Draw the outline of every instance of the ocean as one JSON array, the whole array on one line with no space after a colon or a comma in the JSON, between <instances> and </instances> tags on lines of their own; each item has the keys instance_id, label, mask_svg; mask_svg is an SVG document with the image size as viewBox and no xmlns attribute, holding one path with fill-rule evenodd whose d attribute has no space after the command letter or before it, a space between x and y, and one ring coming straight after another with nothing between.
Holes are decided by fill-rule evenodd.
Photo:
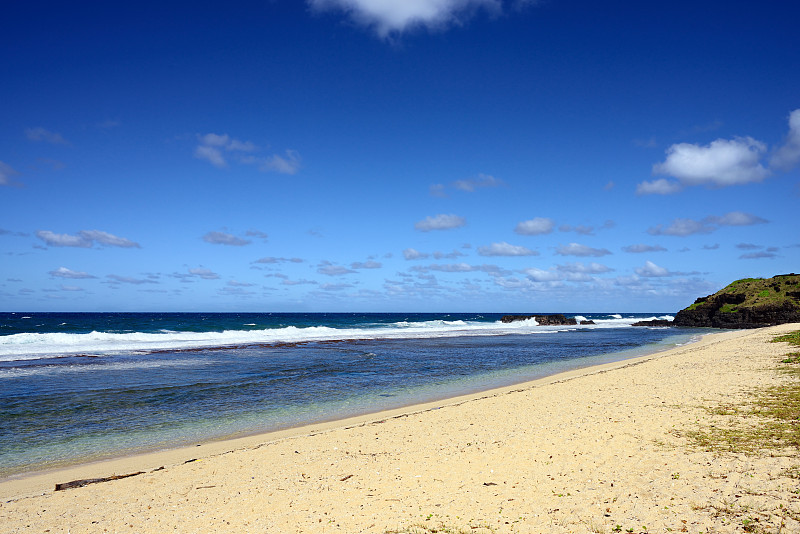
<instances>
[{"instance_id":1,"label":"ocean","mask_svg":"<svg viewBox=\"0 0 800 534\"><path fill-rule=\"evenodd\" d=\"M108 458L276 430L433 401L519 383L573 369L635 357L694 341L705 331L695 329L632 327L633 321L670 317L664 314L564 314L597 323L585 326L541 326L532 321L501 323L501 314L443 313L0 313L0 478Z\"/></svg>"}]
</instances>

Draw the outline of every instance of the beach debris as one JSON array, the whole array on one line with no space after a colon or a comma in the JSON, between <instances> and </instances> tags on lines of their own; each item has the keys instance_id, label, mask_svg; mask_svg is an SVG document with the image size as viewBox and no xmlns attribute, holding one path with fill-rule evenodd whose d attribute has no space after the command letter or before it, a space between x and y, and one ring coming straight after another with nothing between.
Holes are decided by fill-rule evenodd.
<instances>
[{"instance_id":1,"label":"beach debris","mask_svg":"<svg viewBox=\"0 0 800 534\"><path fill-rule=\"evenodd\" d=\"M122 479L143 474L145 474L143 470L138 472L121 475L114 475L107 477L76 480L64 483L57 483L55 486L55 491L59 491L81 487L92 484Z\"/></svg>"},{"instance_id":2,"label":"beach debris","mask_svg":"<svg viewBox=\"0 0 800 534\"><path fill-rule=\"evenodd\" d=\"M345 481L354 476L355 475L351 474L340 479L341 482Z\"/></svg>"}]
</instances>

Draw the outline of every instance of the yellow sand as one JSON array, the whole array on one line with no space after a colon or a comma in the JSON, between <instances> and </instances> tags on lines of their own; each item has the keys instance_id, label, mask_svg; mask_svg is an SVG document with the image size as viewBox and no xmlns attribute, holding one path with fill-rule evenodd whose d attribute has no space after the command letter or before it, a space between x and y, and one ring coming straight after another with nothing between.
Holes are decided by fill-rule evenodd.
<instances>
[{"instance_id":1,"label":"yellow sand","mask_svg":"<svg viewBox=\"0 0 800 534\"><path fill-rule=\"evenodd\" d=\"M79 467L36 477L0 483L0 532L190 532L347 533L424 532L445 526L448 532L687 532L743 532L756 526L771 532L800 532L800 481L790 469L800 464L796 451L774 456L704 452L690 448L683 432L722 421L701 407L742 401L751 389L777 384L789 379L775 370L787 345L766 342L778 334L800 329L800 323L756 330L713 334L696 343L640 359L585 370L466 398L304 429ZM54 493L53 483L137 471L148 471L138 476Z\"/></svg>"}]
</instances>

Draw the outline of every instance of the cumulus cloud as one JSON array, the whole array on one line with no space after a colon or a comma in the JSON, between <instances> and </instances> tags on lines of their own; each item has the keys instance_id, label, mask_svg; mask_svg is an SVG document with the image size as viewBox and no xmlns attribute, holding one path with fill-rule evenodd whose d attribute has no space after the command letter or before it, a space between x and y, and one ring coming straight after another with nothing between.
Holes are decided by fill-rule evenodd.
<instances>
[{"instance_id":1,"label":"cumulus cloud","mask_svg":"<svg viewBox=\"0 0 800 534\"><path fill-rule=\"evenodd\" d=\"M53 144L57 144L68 145L69 143L63 138L61 134L52 132L42 127L36 127L34 128L27 128L25 131L25 135L29 140L37 142L47 142Z\"/></svg>"},{"instance_id":2,"label":"cumulus cloud","mask_svg":"<svg viewBox=\"0 0 800 534\"><path fill-rule=\"evenodd\" d=\"M318 265L317 272L329 276L337 276L355 273L356 271L340 265L335 265L328 261L323 261Z\"/></svg>"},{"instance_id":3,"label":"cumulus cloud","mask_svg":"<svg viewBox=\"0 0 800 534\"><path fill-rule=\"evenodd\" d=\"M159 282L151 278L142 279L111 274L106 276L114 283L122 283L135 285L150 284L154 284Z\"/></svg>"},{"instance_id":4,"label":"cumulus cloud","mask_svg":"<svg viewBox=\"0 0 800 534\"><path fill-rule=\"evenodd\" d=\"M605 265L594 262L586 264L579 262L557 265L557 269L562 272L572 273L593 274L599 274L613 271L614 270Z\"/></svg>"},{"instance_id":5,"label":"cumulus cloud","mask_svg":"<svg viewBox=\"0 0 800 534\"><path fill-rule=\"evenodd\" d=\"M417 251L417 250L412 248L408 248L402 251L403 255L406 260L412 260L425 259L429 257L429 254Z\"/></svg>"},{"instance_id":6,"label":"cumulus cloud","mask_svg":"<svg viewBox=\"0 0 800 534\"><path fill-rule=\"evenodd\" d=\"M657 194L664 195L676 193L682 191L683 187L680 183L661 178L656 180L643 182L637 185L636 192L637 195L642 195Z\"/></svg>"},{"instance_id":7,"label":"cumulus cloud","mask_svg":"<svg viewBox=\"0 0 800 534\"><path fill-rule=\"evenodd\" d=\"M567 224L563 224L559 226L559 231L564 232L568 232L573 231L579 234L584 235L594 235L594 227L590 226L582 225L574 226Z\"/></svg>"},{"instance_id":8,"label":"cumulus cloud","mask_svg":"<svg viewBox=\"0 0 800 534\"><path fill-rule=\"evenodd\" d=\"M717 230L715 226L709 224L705 221L700 221L684 218L675 218L669 226L658 225L647 230L650 235L656 235L687 236L697 234L707 234Z\"/></svg>"},{"instance_id":9,"label":"cumulus cloud","mask_svg":"<svg viewBox=\"0 0 800 534\"><path fill-rule=\"evenodd\" d=\"M416 27L422 27L430 29L441 28L460 23L481 9L495 14L502 10L502 0L308 0L309 5L315 10L342 10L355 22L371 29L384 38L395 33L400 33Z\"/></svg>"},{"instance_id":10,"label":"cumulus cloud","mask_svg":"<svg viewBox=\"0 0 800 534\"><path fill-rule=\"evenodd\" d=\"M436 251L432 254L434 258L438 260L443 259L455 259L466 255L457 250L454 250L450 252L446 252Z\"/></svg>"},{"instance_id":11,"label":"cumulus cloud","mask_svg":"<svg viewBox=\"0 0 800 534\"><path fill-rule=\"evenodd\" d=\"M227 233L216 231L211 231L204 235L202 239L206 242L212 244L216 244L232 246L244 246L250 244L250 240L243 239Z\"/></svg>"},{"instance_id":12,"label":"cumulus cloud","mask_svg":"<svg viewBox=\"0 0 800 534\"><path fill-rule=\"evenodd\" d=\"M293 175L299 170L301 162L299 154L296 150L286 150L283 155L276 154L265 156L255 154L261 150L259 146L250 141L244 141L230 137L228 134L220 134L210 133L197 136L199 143L195 148L194 157L207 161L218 168L228 167L229 158L240 164L251 165L256 165L261 172L276 172Z\"/></svg>"},{"instance_id":13,"label":"cumulus cloud","mask_svg":"<svg viewBox=\"0 0 800 534\"><path fill-rule=\"evenodd\" d=\"M298 258L268 257L264 257L255 261L254 263L266 264L270 264L287 263L287 262L294 263L301 263L305 260Z\"/></svg>"},{"instance_id":14,"label":"cumulus cloud","mask_svg":"<svg viewBox=\"0 0 800 534\"><path fill-rule=\"evenodd\" d=\"M772 259L778 256L774 251L761 251L744 254L738 257L740 259Z\"/></svg>"},{"instance_id":15,"label":"cumulus cloud","mask_svg":"<svg viewBox=\"0 0 800 534\"><path fill-rule=\"evenodd\" d=\"M85 239L102 245L119 247L124 248L140 248L139 244L130 240L116 236L107 232L96 230L79 231L79 235Z\"/></svg>"},{"instance_id":16,"label":"cumulus cloud","mask_svg":"<svg viewBox=\"0 0 800 534\"><path fill-rule=\"evenodd\" d=\"M0 185L11 185L11 180L13 176L19 175L19 173L10 166L2 161L0 161Z\"/></svg>"},{"instance_id":17,"label":"cumulus cloud","mask_svg":"<svg viewBox=\"0 0 800 534\"><path fill-rule=\"evenodd\" d=\"M444 230L462 227L466 224L466 220L462 217L451 214L440 214L435 216L429 216L422 220L415 223L415 229L425 232L436 230Z\"/></svg>"},{"instance_id":18,"label":"cumulus cloud","mask_svg":"<svg viewBox=\"0 0 800 534\"><path fill-rule=\"evenodd\" d=\"M674 144L667 149L667 156L664 162L654 165L653 173L667 175L678 179L681 186L693 186L704 185L716 187L722 187L762 181L769 173L759 162L766 150L766 144L749 137L731 139L718 139L705 146L687 143Z\"/></svg>"},{"instance_id":19,"label":"cumulus cloud","mask_svg":"<svg viewBox=\"0 0 800 534\"><path fill-rule=\"evenodd\" d=\"M665 268L661 267L650 261L646 261L644 266L639 268L635 269L635 271L639 276L648 277L666 277L671 275L669 271Z\"/></svg>"},{"instance_id":20,"label":"cumulus cloud","mask_svg":"<svg viewBox=\"0 0 800 534\"><path fill-rule=\"evenodd\" d=\"M240 282L236 280L229 280L227 283L228 286L233 287L239 287L243 288L246 287L251 287L255 286L255 284L246 282Z\"/></svg>"},{"instance_id":21,"label":"cumulus cloud","mask_svg":"<svg viewBox=\"0 0 800 534\"><path fill-rule=\"evenodd\" d=\"M352 269L377 269L382 267L382 263L370 260L366 262L354 262L350 265Z\"/></svg>"},{"instance_id":22,"label":"cumulus cloud","mask_svg":"<svg viewBox=\"0 0 800 534\"><path fill-rule=\"evenodd\" d=\"M188 272L191 276L198 277L203 279L210 280L219 279L220 275L206 268L198 267L200 268L190 268Z\"/></svg>"},{"instance_id":23,"label":"cumulus cloud","mask_svg":"<svg viewBox=\"0 0 800 534\"><path fill-rule=\"evenodd\" d=\"M261 170L265 172L276 172L284 174L293 175L297 173L300 168L301 164L299 153L294 150L286 150L284 155L272 155L263 160L259 168Z\"/></svg>"},{"instance_id":24,"label":"cumulus cloud","mask_svg":"<svg viewBox=\"0 0 800 534\"><path fill-rule=\"evenodd\" d=\"M461 263L447 264L432 264L424 267L420 266L412 267L412 270L421 272L434 271L453 273L480 272L495 273L502 271L497 265L489 265L485 264L479 265L473 265L462 262Z\"/></svg>"},{"instance_id":25,"label":"cumulus cloud","mask_svg":"<svg viewBox=\"0 0 800 534\"><path fill-rule=\"evenodd\" d=\"M216 167L221 168L227 167L227 163L224 158L220 149L214 146L200 145L195 148L194 154L196 158L206 160Z\"/></svg>"},{"instance_id":26,"label":"cumulus cloud","mask_svg":"<svg viewBox=\"0 0 800 534\"><path fill-rule=\"evenodd\" d=\"M606 249L599 249L576 243L569 243L571 244L561 246L557 248L556 253L557 254L565 256L594 257L598 257L611 254L611 252Z\"/></svg>"},{"instance_id":27,"label":"cumulus cloud","mask_svg":"<svg viewBox=\"0 0 800 534\"><path fill-rule=\"evenodd\" d=\"M634 253L645 253L666 251L667 249L659 245L654 246L643 244L637 244L628 246L622 248L623 252Z\"/></svg>"},{"instance_id":28,"label":"cumulus cloud","mask_svg":"<svg viewBox=\"0 0 800 534\"><path fill-rule=\"evenodd\" d=\"M484 174L480 174L475 178L463 180L458 180L452 183L456 189L467 192L474 192L477 188L497 187L503 184L503 182L493 176Z\"/></svg>"},{"instance_id":29,"label":"cumulus cloud","mask_svg":"<svg viewBox=\"0 0 800 534\"><path fill-rule=\"evenodd\" d=\"M722 216L710 216L700 220L681 218L674 219L671 224L667 226L659 225L650 228L646 231L652 235L656 235L687 236L697 234L706 234L711 233L717 230L722 226L745 226L768 223L767 220L751 214L736 211L738 212L730 212Z\"/></svg>"},{"instance_id":30,"label":"cumulus cloud","mask_svg":"<svg viewBox=\"0 0 800 534\"><path fill-rule=\"evenodd\" d=\"M788 170L792 168L800 162L800 108L791 112L789 118L789 132L783 145L776 150L770 161L770 165L780 170Z\"/></svg>"},{"instance_id":31,"label":"cumulus cloud","mask_svg":"<svg viewBox=\"0 0 800 534\"><path fill-rule=\"evenodd\" d=\"M551 218L537 217L532 219L518 223L514 231L519 234L524 235L541 235L551 233L556 223Z\"/></svg>"},{"instance_id":32,"label":"cumulus cloud","mask_svg":"<svg viewBox=\"0 0 800 534\"><path fill-rule=\"evenodd\" d=\"M736 211L734 212L730 212L720 217L714 216L707 217L706 220L711 223L721 226L746 226L758 224L763 224L768 222L767 220L757 216L742 212Z\"/></svg>"},{"instance_id":33,"label":"cumulus cloud","mask_svg":"<svg viewBox=\"0 0 800 534\"><path fill-rule=\"evenodd\" d=\"M36 232L36 236L43 241L49 246L60 247L67 247L90 248L96 243L101 245L125 248L140 248L139 244L124 238L116 236L107 232L96 230L88 230L80 231L77 235L63 234L59 234L46 230L41 230Z\"/></svg>"},{"instance_id":34,"label":"cumulus cloud","mask_svg":"<svg viewBox=\"0 0 800 534\"><path fill-rule=\"evenodd\" d=\"M55 270L49 272L50 275L54 277L69 279L93 279L97 277L82 271L74 271L70 269L66 268L62 266Z\"/></svg>"},{"instance_id":35,"label":"cumulus cloud","mask_svg":"<svg viewBox=\"0 0 800 534\"><path fill-rule=\"evenodd\" d=\"M534 256L539 255L539 252L527 248L523 246L512 245L506 242L502 242L498 243L493 243L488 246L482 246L477 249L478 254L482 256Z\"/></svg>"},{"instance_id":36,"label":"cumulus cloud","mask_svg":"<svg viewBox=\"0 0 800 534\"><path fill-rule=\"evenodd\" d=\"M524 272L529 279L535 282L548 282L559 281L563 279L563 275L557 272L553 271L547 271L536 268L531 268L524 271Z\"/></svg>"},{"instance_id":37,"label":"cumulus cloud","mask_svg":"<svg viewBox=\"0 0 800 534\"><path fill-rule=\"evenodd\" d=\"M254 237L259 239L266 240L268 239L268 234L258 230L257 230L252 229L247 231L245 235L249 237Z\"/></svg>"}]
</instances>

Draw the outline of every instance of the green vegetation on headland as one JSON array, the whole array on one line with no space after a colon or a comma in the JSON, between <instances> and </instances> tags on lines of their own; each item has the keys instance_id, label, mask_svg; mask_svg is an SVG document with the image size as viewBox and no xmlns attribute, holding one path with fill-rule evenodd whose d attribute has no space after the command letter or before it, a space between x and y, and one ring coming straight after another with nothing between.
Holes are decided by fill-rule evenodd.
<instances>
[{"instance_id":1,"label":"green vegetation on headland","mask_svg":"<svg viewBox=\"0 0 800 534\"><path fill-rule=\"evenodd\" d=\"M721 290L709 296L698 298L693 304L677 313L673 324L677 326L731 328L752 328L792 322L800 322L800 275L792 273L766 279L760 278L746 278L733 282Z\"/></svg>"}]
</instances>

